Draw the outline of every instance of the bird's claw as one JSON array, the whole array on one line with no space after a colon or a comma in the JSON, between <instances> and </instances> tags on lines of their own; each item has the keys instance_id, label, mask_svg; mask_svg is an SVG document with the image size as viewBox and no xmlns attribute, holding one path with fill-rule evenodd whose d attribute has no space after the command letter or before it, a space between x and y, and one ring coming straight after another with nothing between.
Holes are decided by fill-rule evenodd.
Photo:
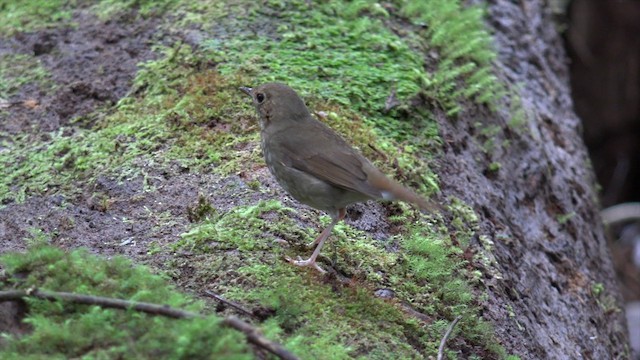
<instances>
[{"instance_id":1,"label":"bird's claw","mask_svg":"<svg viewBox=\"0 0 640 360\"><path fill-rule=\"evenodd\" d=\"M306 260L301 260L299 257L297 261L288 257L285 257L286 260L294 265L302 267L311 267L315 269L319 272L323 274L327 272L321 268L318 266L315 260L310 258Z\"/></svg>"}]
</instances>

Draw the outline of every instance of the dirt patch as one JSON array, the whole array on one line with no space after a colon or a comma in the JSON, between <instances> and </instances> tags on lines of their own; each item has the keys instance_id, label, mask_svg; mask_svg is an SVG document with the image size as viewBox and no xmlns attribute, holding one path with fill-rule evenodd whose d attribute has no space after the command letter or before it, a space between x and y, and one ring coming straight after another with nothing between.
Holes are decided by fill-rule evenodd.
<instances>
[{"instance_id":1,"label":"dirt patch","mask_svg":"<svg viewBox=\"0 0 640 360\"><path fill-rule=\"evenodd\" d=\"M101 107L109 108L128 93L137 70L137 64L153 58L149 45L154 37L157 21L150 19L133 21L135 14L104 22L85 11L79 10L74 13L72 21L76 26L28 33L19 33L13 37L0 39L0 55L11 54L26 54L34 56L49 74L54 88L44 88L29 82L7 101L11 104L0 117L0 132L10 137L19 134L30 134L34 136L43 136L64 126L69 130L78 126L91 127L96 120L84 117ZM54 242L71 247L83 245L105 253L124 252L127 248L119 244L125 237L140 231L135 224L125 224L108 212L100 211L91 189L86 189L87 198L74 199L70 202L61 195L29 198L24 204L14 204L0 210L0 236L3 240L2 251L20 250L25 246L23 238L33 236L37 228L55 234ZM118 196L136 193L135 182L122 184ZM107 180L102 179L95 185L99 190L109 185ZM121 217L136 218L138 214L127 214L120 212ZM79 187L87 186L78 182Z\"/></svg>"},{"instance_id":2,"label":"dirt patch","mask_svg":"<svg viewBox=\"0 0 640 360\"><path fill-rule=\"evenodd\" d=\"M62 247L71 248L82 246L89 248L93 252L105 255L123 254L136 258L146 258L150 244L154 243L161 248L169 245L179 237L189 223L187 216L187 207L195 205L201 193L213 199L225 199L219 194L223 189L248 187L238 178L228 178L223 181L213 175L204 175L170 171L151 171L145 178L139 177L133 180L122 181L106 178L99 178L91 188L87 190L82 198L69 201L62 195L29 198L22 204L13 204L0 210L0 235L4 240L3 252L9 249L24 249L26 245L23 239L33 237L38 230L53 235L49 242ZM215 200L214 205L224 208L225 204ZM248 201L236 199L235 205ZM148 191L148 187L153 187L155 191ZM232 207L233 203L227 203L226 207Z\"/></svg>"},{"instance_id":3,"label":"dirt patch","mask_svg":"<svg viewBox=\"0 0 640 360\"><path fill-rule=\"evenodd\" d=\"M254 204L261 200L282 199L283 205L297 210L288 216L304 227L310 221L315 222L321 213L307 207L286 196L264 167L254 174L268 191L253 191L245 180L236 176L221 178L217 175L193 173L175 163L167 169L147 169L147 176L125 181L102 177L78 199L68 199L61 195L41 197L31 197L21 204L12 204L0 210L0 236L3 240L2 252L26 249L28 243L24 239L37 238L39 234L50 234L49 243L64 248L87 247L91 252L109 256L121 254L158 269L173 270L166 264L174 257L188 259L195 256L187 250L180 250L176 255L171 247L187 229L190 224L188 209L196 206L200 197L204 196L218 213L225 213L239 206ZM371 231L381 239L389 236L387 223L384 219L385 205L372 203L355 206L352 210L352 218L347 218L345 222L360 230ZM198 291L207 284L193 284L188 274L180 274L173 278L182 287ZM279 234L264 234L276 240ZM282 243L274 242L274 246L288 246ZM353 214L366 213L354 219ZM178 266L181 272L186 267Z\"/></svg>"},{"instance_id":4,"label":"dirt patch","mask_svg":"<svg viewBox=\"0 0 640 360\"><path fill-rule=\"evenodd\" d=\"M12 134L23 134L29 132L50 132L92 112L98 108L112 106L129 91L139 63L154 58L149 45L154 36L158 21L151 19L136 19L133 13L104 23L84 10L75 11L72 21L76 26L25 33L19 33L13 37L0 39L0 56L7 54L25 54L34 56L49 74L54 87L49 89L30 83L23 86L17 94L6 100L11 103L8 116L2 116L0 123L0 130ZM82 126L90 127L96 119L83 119Z\"/></svg>"}]
</instances>

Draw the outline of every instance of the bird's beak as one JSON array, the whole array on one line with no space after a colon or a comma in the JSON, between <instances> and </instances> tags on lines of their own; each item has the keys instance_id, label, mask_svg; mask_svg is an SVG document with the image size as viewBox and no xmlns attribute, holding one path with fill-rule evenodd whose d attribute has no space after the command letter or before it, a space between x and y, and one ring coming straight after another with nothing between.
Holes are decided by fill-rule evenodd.
<instances>
[{"instance_id":1,"label":"bird's beak","mask_svg":"<svg viewBox=\"0 0 640 360\"><path fill-rule=\"evenodd\" d=\"M253 89L249 87L240 87L239 89L248 95L252 97L253 95Z\"/></svg>"}]
</instances>

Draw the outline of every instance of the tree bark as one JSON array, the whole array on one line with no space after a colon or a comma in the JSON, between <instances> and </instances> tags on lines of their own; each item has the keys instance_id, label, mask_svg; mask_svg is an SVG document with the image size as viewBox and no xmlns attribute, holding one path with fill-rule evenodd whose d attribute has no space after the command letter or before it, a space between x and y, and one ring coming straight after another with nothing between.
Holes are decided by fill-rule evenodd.
<instances>
[{"instance_id":1,"label":"tree bark","mask_svg":"<svg viewBox=\"0 0 640 360\"><path fill-rule=\"evenodd\" d=\"M479 234L473 247L483 261L478 264L484 274L489 299L484 316L492 322L507 351L524 359L566 359L571 358L604 359L628 357L628 341L619 292L604 234L595 187L595 179L581 135L580 121L574 112L570 93L566 52L548 7L541 1L514 2L502 0L489 1L487 21L494 34L495 46L499 54L497 65L500 76L522 100L526 123L520 127L510 124L510 111L493 111L473 106L456 121L440 115L439 122L446 146L442 177L444 192L458 196L473 206L481 218ZM480 134L482 127L497 126L502 130L491 139L495 145L488 152ZM491 171L491 163L500 163L499 171Z\"/></svg>"}]
</instances>

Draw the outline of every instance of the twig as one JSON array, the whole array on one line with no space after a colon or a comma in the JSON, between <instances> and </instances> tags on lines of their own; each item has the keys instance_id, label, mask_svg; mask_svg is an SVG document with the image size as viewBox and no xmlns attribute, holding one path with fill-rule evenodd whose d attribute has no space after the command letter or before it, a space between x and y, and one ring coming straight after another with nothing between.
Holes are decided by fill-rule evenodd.
<instances>
[{"instance_id":1,"label":"twig","mask_svg":"<svg viewBox=\"0 0 640 360\"><path fill-rule=\"evenodd\" d=\"M151 314L180 319L199 317L199 314L183 310L172 308L168 306L142 302L131 301L119 299L63 292L56 292L44 291L36 289L30 289L26 290L0 291L0 302L5 301L17 300L26 297L32 297L51 301L62 300L80 304L93 305L97 305L104 308L130 309Z\"/></svg>"},{"instance_id":2,"label":"twig","mask_svg":"<svg viewBox=\"0 0 640 360\"><path fill-rule=\"evenodd\" d=\"M462 317L461 316L457 316L452 322L449 326L446 332L441 340L438 352L437 360L442 360L444 355L444 351L446 343L454 328L456 324L460 321Z\"/></svg>"},{"instance_id":3,"label":"twig","mask_svg":"<svg viewBox=\"0 0 640 360\"><path fill-rule=\"evenodd\" d=\"M244 308L240 305L234 302L225 299L219 295L216 294L208 290L205 290L204 293L209 296L222 303L231 307L235 309L241 313L246 315L257 319L258 317L252 312Z\"/></svg>"},{"instance_id":4,"label":"twig","mask_svg":"<svg viewBox=\"0 0 640 360\"><path fill-rule=\"evenodd\" d=\"M432 322L432 318L429 316L425 314L420 312L411 306L408 302L402 301L397 303L401 308L403 310L409 315L417 319L422 322L427 323L427 324Z\"/></svg>"},{"instance_id":5,"label":"twig","mask_svg":"<svg viewBox=\"0 0 640 360\"><path fill-rule=\"evenodd\" d=\"M621 222L640 219L640 202L631 202L627 203L624 203L609 207L601 211L601 215L605 224L613 224Z\"/></svg>"},{"instance_id":6,"label":"twig","mask_svg":"<svg viewBox=\"0 0 640 360\"><path fill-rule=\"evenodd\" d=\"M28 290L22 290L0 291L0 302L19 300L26 297L32 297L52 301L63 300L80 304L93 305L97 305L104 308L130 309L154 315L159 315L178 319L199 318L204 318L204 316L197 313L174 308L164 305L95 296L61 292L44 291L36 289L30 289ZM297 360L298 358L279 344L273 342L261 335L258 329L234 316L224 317L221 324L235 329L245 334L248 340L254 344L267 350L282 359L289 360Z\"/></svg>"},{"instance_id":7,"label":"twig","mask_svg":"<svg viewBox=\"0 0 640 360\"><path fill-rule=\"evenodd\" d=\"M380 156L381 156L384 161L387 161L388 159L388 157L380 150L372 144L370 143L368 143L368 146Z\"/></svg>"},{"instance_id":8,"label":"twig","mask_svg":"<svg viewBox=\"0 0 640 360\"><path fill-rule=\"evenodd\" d=\"M390 95L387 98L385 102L385 107L383 113L387 113L393 108L401 104L399 100L398 102L396 95L397 97L395 86L391 89Z\"/></svg>"},{"instance_id":9,"label":"twig","mask_svg":"<svg viewBox=\"0 0 640 360\"><path fill-rule=\"evenodd\" d=\"M2 98L0 98L0 109L12 107L11 106L22 104L26 104L29 100L19 101L9 101Z\"/></svg>"}]
</instances>

